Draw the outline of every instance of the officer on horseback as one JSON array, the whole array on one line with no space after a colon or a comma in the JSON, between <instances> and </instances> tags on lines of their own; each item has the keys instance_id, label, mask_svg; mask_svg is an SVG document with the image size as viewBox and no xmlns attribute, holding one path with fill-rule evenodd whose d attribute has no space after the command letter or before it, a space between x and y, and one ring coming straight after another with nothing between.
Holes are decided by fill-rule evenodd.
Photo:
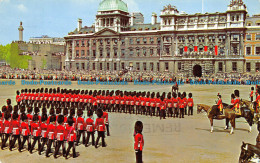
<instances>
[{"instance_id":1,"label":"officer on horseback","mask_svg":"<svg viewBox=\"0 0 260 163\"><path fill-rule=\"evenodd\" d=\"M235 96L232 92L231 97L231 102L230 109L233 109L234 108Z\"/></svg>"},{"instance_id":2,"label":"officer on horseback","mask_svg":"<svg viewBox=\"0 0 260 163\"><path fill-rule=\"evenodd\" d=\"M234 107L231 109L235 109L235 111L237 115L241 115L240 105L239 90L235 90L234 92L235 96Z\"/></svg>"},{"instance_id":3,"label":"officer on horseback","mask_svg":"<svg viewBox=\"0 0 260 163\"><path fill-rule=\"evenodd\" d=\"M255 102L254 102L256 106L255 108L257 109L255 110L257 114L259 111L258 109L260 109L260 89L258 89L257 92L257 97Z\"/></svg>"},{"instance_id":4,"label":"officer on horseback","mask_svg":"<svg viewBox=\"0 0 260 163\"><path fill-rule=\"evenodd\" d=\"M252 103L253 101L253 97L254 91L254 87L251 87L251 92L249 96L251 100Z\"/></svg>"},{"instance_id":5,"label":"officer on horseback","mask_svg":"<svg viewBox=\"0 0 260 163\"><path fill-rule=\"evenodd\" d=\"M221 97L222 96L218 93L217 97L218 95L218 101L216 101L219 111L220 114L223 115L223 105Z\"/></svg>"}]
</instances>

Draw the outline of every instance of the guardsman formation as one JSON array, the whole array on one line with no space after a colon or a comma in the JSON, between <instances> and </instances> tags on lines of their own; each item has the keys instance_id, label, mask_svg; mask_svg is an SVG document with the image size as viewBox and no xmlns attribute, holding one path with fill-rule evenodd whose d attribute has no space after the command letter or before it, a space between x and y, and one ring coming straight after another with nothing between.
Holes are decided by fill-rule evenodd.
<instances>
[{"instance_id":1,"label":"guardsman formation","mask_svg":"<svg viewBox=\"0 0 260 163\"><path fill-rule=\"evenodd\" d=\"M186 92L176 94L175 92L166 94L165 92L160 95L160 93L151 92L140 92L132 91L134 92L115 90L117 91L101 90L71 90L56 88L58 89L52 89L43 88L30 90L25 89L17 92L16 100L19 106L32 106L40 108L68 108L83 109L81 110L86 111L90 110L95 111L100 108L109 112L117 112L122 113L137 114L155 116L159 116L161 119L166 117L166 113L170 117L175 117L184 118L184 114L193 115L193 107L194 105L192 97L192 93L188 93L188 100L187 97Z\"/></svg>"},{"instance_id":2,"label":"guardsman formation","mask_svg":"<svg viewBox=\"0 0 260 163\"><path fill-rule=\"evenodd\" d=\"M97 118L94 123L93 116L93 110L87 110L87 118L83 118L83 109L77 109L77 116L75 116L75 108L57 108L51 107L48 113L46 105L42 105L41 110L37 106L33 107L25 101L25 103L19 103L13 107L12 107L10 98L7 101L7 105L2 107L2 112L0 112L0 132L2 144L1 149L4 150L7 146L7 142L10 152L15 146L18 139L17 149L20 152L24 151L24 146L27 141L27 150L32 154L37 142L39 156L44 151L44 147L46 146L45 153L46 157L49 157L49 153L51 153L52 146L54 147L53 154L54 158L56 158L62 145L62 155L67 159L72 147L72 157L76 158L76 147L79 143L82 135L83 137L82 144L88 148L90 136L92 145L98 148L100 138L102 138L102 147L106 147L105 138L106 125L108 127L108 114L105 110L98 109L96 110ZM94 137L95 131L97 131L98 135L96 141ZM17 102L18 100L24 95L17 95ZM27 96L29 101L34 99L32 98ZM87 138L85 140L85 134L87 134ZM65 148L68 143L68 147L66 150ZM107 130L107 134L109 135L109 130Z\"/></svg>"},{"instance_id":3,"label":"guardsman formation","mask_svg":"<svg viewBox=\"0 0 260 163\"><path fill-rule=\"evenodd\" d=\"M82 144L88 147L90 141L93 147L94 145L97 149L101 138L101 147L106 147L105 139L105 135L110 136L109 129L108 112L113 112L157 116L161 118L174 117L184 118L184 114L193 115L193 101L191 92L186 99L186 93L167 93L144 92L112 91L82 90L52 89L43 88L39 89L23 89L17 92L16 99L17 105L12 107L10 98L7 101L7 105L2 107L2 111L0 115L0 131L2 143L2 150L8 146L10 151L17 145L17 149L22 152L27 141L27 150L32 154L36 145L40 156L44 150L47 158L53 149L53 155L56 159L61 147L62 149L62 155L67 158L71 149L73 158L76 157L76 146L79 144L82 136ZM137 160L141 160L142 147L140 147L140 143L143 144L142 131L142 124L141 127L135 129L135 140L139 145L134 147L137 152ZM96 113L97 117L94 121L93 114ZM95 141L95 133L97 130L97 137Z\"/></svg>"}]
</instances>

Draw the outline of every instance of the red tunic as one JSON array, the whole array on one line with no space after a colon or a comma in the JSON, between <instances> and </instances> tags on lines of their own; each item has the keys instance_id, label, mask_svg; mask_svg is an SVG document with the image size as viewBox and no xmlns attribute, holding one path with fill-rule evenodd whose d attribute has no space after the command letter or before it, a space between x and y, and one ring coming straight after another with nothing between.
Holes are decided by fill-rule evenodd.
<instances>
[{"instance_id":1,"label":"red tunic","mask_svg":"<svg viewBox=\"0 0 260 163\"><path fill-rule=\"evenodd\" d=\"M41 135L43 138L47 138L47 132L48 124L46 123L41 123L40 125L41 131Z\"/></svg>"},{"instance_id":2,"label":"red tunic","mask_svg":"<svg viewBox=\"0 0 260 163\"><path fill-rule=\"evenodd\" d=\"M13 135L19 135L20 133L19 132L20 128L20 124L18 120L15 120L11 121L12 128L11 126L12 130Z\"/></svg>"},{"instance_id":3,"label":"red tunic","mask_svg":"<svg viewBox=\"0 0 260 163\"><path fill-rule=\"evenodd\" d=\"M137 150L143 151L141 150L143 150L144 142L143 135L139 133L137 133L134 137L134 141L135 141L134 145L134 149Z\"/></svg>"},{"instance_id":4,"label":"red tunic","mask_svg":"<svg viewBox=\"0 0 260 163\"><path fill-rule=\"evenodd\" d=\"M67 125L66 128L65 135L65 139L70 142L76 141L76 132L74 127L72 126Z\"/></svg>"},{"instance_id":5,"label":"red tunic","mask_svg":"<svg viewBox=\"0 0 260 163\"><path fill-rule=\"evenodd\" d=\"M12 132L12 125L10 121L6 120L5 120L3 124L3 132L9 134Z\"/></svg>"},{"instance_id":6,"label":"red tunic","mask_svg":"<svg viewBox=\"0 0 260 163\"><path fill-rule=\"evenodd\" d=\"M105 127L104 120L103 118L97 118L95 124L95 129L98 131L105 131Z\"/></svg>"},{"instance_id":7,"label":"red tunic","mask_svg":"<svg viewBox=\"0 0 260 163\"><path fill-rule=\"evenodd\" d=\"M65 127L62 125L58 125L56 128L56 135L55 135L58 141L63 141L65 138Z\"/></svg>"},{"instance_id":8,"label":"red tunic","mask_svg":"<svg viewBox=\"0 0 260 163\"><path fill-rule=\"evenodd\" d=\"M193 107L194 106L193 99L192 98L188 98L187 102L189 107Z\"/></svg>"},{"instance_id":9,"label":"red tunic","mask_svg":"<svg viewBox=\"0 0 260 163\"><path fill-rule=\"evenodd\" d=\"M23 122L21 123L20 132L21 132L23 136L28 136L30 133L29 126L27 122Z\"/></svg>"},{"instance_id":10,"label":"red tunic","mask_svg":"<svg viewBox=\"0 0 260 163\"><path fill-rule=\"evenodd\" d=\"M110 123L108 121L108 113L107 112L103 112L103 114L102 118L104 119L104 123L106 124Z\"/></svg>"},{"instance_id":11,"label":"red tunic","mask_svg":"<svg viewBox=\"0 0 260 163\"><path fill-rule=\"evenodd\" d=\"M94 120L90 118L89 117L86 121L86 126L87 132L94 132L94 126L95 128L94 124Z\"/></svg>"},{"instance_id":12,"label":"red tunic","mask_svg":"<svg viewBox=\"0 0 260 163\"><path fill-rule=\"evenodd\" d=\"M53 140L54 138L55 140L56 131L57 133L56 126L54 124L50 124L49 126L48 124L47 131L48 138Z\"/></svg>"},{"instance_id":13,"label":"red tunic","mask_svg":"<svg viewBox=\"0 0 260 163\"><path fill-rule=\"evenodd\" d=\"M79 118L78 116L76 125L78 130L85 130L86 126L84 120L84 118L80 117Z\"/></svg>"},{"instance_id":14,"label":"red tunic","mask_svg":"<svg viewBox=\"0 0 260 163\"><path fill-rule=\"evenodd\" d=\"M32 123L31 126L31 131L32 135L37 137L40 136L41 136L41 129L39 123Z\"/></svg>"}]
</instances>

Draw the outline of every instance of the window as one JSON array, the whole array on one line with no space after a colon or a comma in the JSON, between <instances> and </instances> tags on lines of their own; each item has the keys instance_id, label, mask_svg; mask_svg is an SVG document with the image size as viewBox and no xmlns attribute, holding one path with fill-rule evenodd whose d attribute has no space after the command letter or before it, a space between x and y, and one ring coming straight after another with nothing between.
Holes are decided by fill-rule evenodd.
<instances>
[{"instance_id":1,"label":"window","mask_svg":"<svg viewBox=\"0 0 260 163\"><path fill-rule=\"evenodd\" d=\"M160 70L160 66L158 62L157 64L157 70L159 73Z\"/></svg>"},{"instance_id":2,"label":"window","mask_svg":"<svg viewBox=\"0 0 260 163\"><path fill-rule=\"evenodd\" d=\"M251 72L251 64L250 63L246 63L246 70L247 72Z\"/></svg>"},{"instance_id":3,"label":"window","mask_svg":"<svg viewBox=\"0 0 260 163\"><path fill-rule=\"evenodd\" d=\"M257 26L260 26L260 23L256 23Z\"/></svg>"},{"instance_id":4,"label":"window","mask_svg":"<svg viewBox=\"0 0 260 163\"><path fill-rule=\"evenodd\" d=\"M95 63L93 63L93 70L95 70Z\"/></svg>"},{"instance_id":5,"label":"window","mask_svg":"<svg viewBox=\"0 0 260 163\"><path fill-rule=\"evenodd\" d=\"M103 57L103 51L104 50L100 49L100 57Z\"/></svg>"},{"instance_id":6,"label":"window","mask_svg":"<svg viewBox=\"0 0 260 163\"><path fill-rule=\"evenodd\" d=\"M85 41L83 39L81 42L82 47L86 46L85 45Z\"/></svg>"},{"instance_id":7,"label":"window","mask_svg":"<svg viewBox=\"0 0 260 163\"><path fill-rule=\"evenodd\" d=\"M223 70L223 63L221 62L219 62L219 67L218 65L219 71L220 72L224 71Z\"/></svg>"},{"instance_id":8,"label":"window","mask_svg":"<svg viewBox=\"0 0 260 163\"><path fill-rule=\"evenodd\" d=\"M114 57L117 57L117 49L114 49Z\"/></svg>"},{"instance_id":9,"label":"window","mask_svg":"<svg viewBox=\"0 0 260 163\"><path fill-rule=\"evenodd\" d=\"M131 37L129 41L130 41L130 44L133 44L133 39Z\"/></svg>"},{"instance_id":10,"label":"window","mask_svg":"<svg viewBox=\"0 0 260 163\"><path fill-rule=\"evenodd\" d=\"M110 67L108 62L107 65L107 70L110 70Z\"/></svg>"},{"instance_id":11,"label":"window","mask_svg":"<svg viewBox=\"0 0 260 163\"><path fill-rule=\"evenodd\" d=\"M85 63L81 63L83 64L81 66L84 71L85 68Z\"/></svg>"},{"instance_id":12,"label":"window","mask_svg":"<svg viewBox=\"0 0 260 163\"><path fill-rule=\"evenodd\" d=\"M110 50L108 50L107 53L107 58L110 58Z\"/></svg>"},{"instance_id":13,"label":"window","mask_svg":"<svg viewBox=\"0 0 260 163\"><path fill-rule=\"evenodd\" d=\"M140 68L140 65L138 61L136 64L136 68L139 72Z\"/></svg>"},{"instance_id":14,"label":"window","mask_svg":"<svg viewBox=\"0 0 260 163\"><path fill-rule=\"evenodd\" d=\"M79 70L79 63L76 63L76 69Z\"/></svg>"},{"instance_id":15,"label":"window","mask_svg":"<svg viewBox=\"0 0 260 163\"><path fill-rule=\"evenodd\" d=\"M246 35L246 40L251 40L251 35Z\"/></svg>"},{"instance_id":16,"label":"window","mask_svg":"<svg viewBox=\"0 0 260 163\"><path fill-rule=\"evenodd\" d=\"M159 57L160 53L160 48L158 48L157 50L157 54Z\"/></svg>"},{"instance_id":17,"label":"window","mask_svg":"<svg viewBox=\"0 0 260 163\"><path fill-rule=\"evenodd\" d=\"M140 49L138 49L136 51L138 57L140 54Z\"/></svg>"},{"instance_id":18,"label":"window","mask_svg":"<svg viewBox=\"0 0 260 163\"><path fill-rule=\"evenodd\" d=\"M157 38L157 43L160 44L161 42L161 38Z\"/></svg>"},{"instance_id":19,"label":"window","mask_svg":"<svg viewBox=\"0 0 260 163\"><path fill-rule=\"evenodd\" d=\"M247 26L251 26L251 23L248 23Z\"/></svg>"},{"instance_id":20,"label":"window","mask_svg":"<svg viewBox=\"0 0 260 163\"><path fill-rule=\"evenodd\" d=\"M238 41L239 37L239 35L235 34L237 35L233 35L233 39L234 41Z\"/></svg>"},{"instance_id":21,"label":"window","mask_svg":"<svg viewBox=\"0 0 260 163\"><path fill-rule=\"evenodd\" d=\"M134 50L132 49L130 49L130 55L133 55L134 54Z\"/></svg>"},{"instance_id":22,"label":"window","mask_svg":"<svg viewBox=\"0 0 260 163\"><path fill-rule=\"evenodd\" d=\"M247 55L251 55L251 47L246 47L246 53Z\"/></svg>"},{"instance_id":23,"label":"window","mask_svg":"<svg viewBox=\"0 0 260 163\"><path fill-rule=\"evenodd\" d=\"M100 65L100 70L102 70L103 66L101 62Z\"/></svg>"},{"instance_id":24,"label":"window","mask_svg":"<svg viewBox=\"0 0 260 163\"><path fill-rule=\"evenodd\" d=\"M260 40L260 34L256 34L256 40Z\"/></svg>"},{"instance_id":25,"label":"window","mask_svg":"<svg viewBox=\"0 0 260 163\"><path fill-rule=\"evenodd\" d=\"M107 43L109 46L110 42L110 39L107 39Z\"/></svg>"},{"instance_id":26,"label":"window","mask_svg":"<svg viewBox=\"0 0 260 163\"><path fill-rule=\"evenodd\" d=\"M256 71L259 72L260 68L260 63L256 63L256 64L255 68L256 66Z\"/></svg>"},{"instance_id":27,"label":"window","mask_svg":"<svg viewBox=\"0 0 260 163\"><path fill-rule=\"evenodd\" d=\"M178 62L178 70L179 70L183 69L181 68L182 66L181 62Z\"/></svg>"},{"instance_id":28,"label":"window","mask_svg":"<svg viewBox=\"0 0 260 163\"><path fill-rule=\"evenodd\" d=\"M233 17L232 15L231 20L234 21L235 19L234 15Z\"/></svg>"},{"instance_id":29,"label":"window","mask_svg":"<svg viewBox=\"0 0 260 163\"><path fill-rule=\"evenodd\" d=\"M169 66L168 62L165 62L165 71L168 71L169 70Z\"/></svg>"},{"instance_id":30,"label":"window","mask_svg":"<svg viewBox=\"0 0 260 163\"><path fill-rule=\"evenodd\" d=\"M114 63L114 69L116 72L117 68L117 63Z\"/></svg>"},{"instance_id":31,"label":"window","mask_svg":"<svg viewBox=\"0 0 260 163\"><path fill-rule=\"evenodd\" d=\"M93 40L93 46L97 45L96 44L96 40Z\"/></svg>"},{"instance_id":32,"label":"window","mask_svg":"<svg viewBox=\"0 0 260 163\"><path fill-rule=\"evenodd\" d=\"M143 51L143 55L146 56L146 49L144 47Z\"/></svg>"},{"instance_id":33,"label":"window","mask_svg":"<svg viewBox=\"0 0 260 163\"><path fill-rule=\"evenodd\" d=\"M237 71L237 62L232 62L232 69L233 71Z\"/></svg>"},{"instance_id":34,"label":"window","mask_svg":"<svg viewBox=\"0 0 260 163\"><path fill-rule=\"evenodd\" d=\"M85 51L83 50L81 50L81 57L85 56Z\"/></svg>"},{"instance_id":35,"label":"window","mask_svg":"<svg viewBox=\"0 0 260 163\"><path fill-rule=\"evenodd\" d=\"M154 68L153 67L153 63L151 61L150 65L150 69L152 72Z\"/></svg>"},{"instance_id":36,"label":"window","mask_svg":"<svg viewBox=\"0 0 260 163\"><path fill-rule=\"evenodd\" d=\"M124 56L125 54L125 49L122 49L121 52L121 56Z\"/></svg>"},{"instance_id":37,"label":"window","mask_svg":"<svg viewBox=\"0 0 260 163\"><path fill-rule=\"evenodd\" d=\"M140 38L137 38L136 40L137 44L140 44Z\"/></svg>"},{"instance_id":38,"label":"window","mask_svg":"<svg viewBox=\"0 0 260 163\"><path fill-rule=\"evenodd\" d=\"M96 57L96 50L93 50L93 57Z\"/></svg>"},{"instance_id":39,"label":"window","mask_svg":"<svg viewBox=\"0 0 260 163\"><path fill-rule=\"evenodd\" d=\"M148 69L146 67L146 63L143 63L143 70L146 71Z\"/></svg>"},{"instance_id":40,"label":"window","mask_svg":"<svg viewBox=\"0 0 260 163\"><path fill-rule=\"evenodd\" d=\"M125 45L125 40L123 38L121 41L122 45Z\"/></svg>"},{"instance_id":41,"label":"window","mask_svg":"<svg viewBox=\"0 0 260 163\"><path fill-rule=\"evenodd\" d=\"M150 38L150 43L153 44L154 42L154 38Z\"/></svg>"},{"instance_id":42,"label":"window","mask_svg":"<svg viewBox=\"0 0 260 163\"><path fill-rule=\"evenodd\" d=\"M143 43L146 44L147 42L147 38L143 38Z\"/></svg>"},{"instance_id":43,"label":"window","mask_svg":"<svg viewBox=\"0 0 260 163\"><path fill-rule=\"evenodd\" d=\"M76 50L76 57L79 57L79 50Z\"/></svg>"},{"instance_id":44,"label":"window","mask_svg":"<svg viewBox=\"0 0 260 163\"><path fill-rule=\"evenodd\" d=\"M118 39L114 39L114 43L117 44L118 43Z\"/></svg>"},{"instance_id":45,"label":"window","mask_svg":"<svg viewBox=\"0 0 260 163\"><path fill-rule=\"evenodd\" d=\"M184 48L179 48L180 54L183 54L184 52Z\"/></svg>"},{"instance_id":46,"label":"window","mask_svg":"<svg viewBox=\"0 0 260 163\"><path fill-rule=\"evenodd\" d=\"M79 41L76 41L76 46L79 47Z\"/></svg>"},{"instance_id":47,"label":"window","mask_svg":"<svg viewBox=\"0 0 260 163\"><path fill-rule=\"evenodd\" d=\"M125 68L125 67L124 63L121 63L121 69L124 70Z\"/></svg>"},{"instance_id":48,"label":"window","mask_svg":"<svg viewBox=\"0 0 260 163\"><path fill-rule=\"evenodd\" d=\"M256 47L256 52L255 53L256 55L260 55L260 47Z\"/></svg>"},{"instance_id":49,"label":"window","mask_svg":"<svg viewBox=\"0 0 260 163\"><path fill-rule=\"evenodd\" d=\"M102 44L103 46L103 40L101 39L99 41L101 46Z\"/></svg>"},{"instance_id":50,"label":"window","mask_svg":"<svg viewBox=\"0 0 260 163\"><path fill-rule=\"evenodd\" d=\"M169 47L166 47L166 52L168 56L170 54L170 50Z\"/></svg>"},{"instance_id":51,"label":"window","mask_svg":"<svg viewBox=\"0 0 260 163\"><path fill-rule=\"evenodd\" d=\"M153 49L150 49L150 55L153 55Z\"/></svg>"}]
</instances>

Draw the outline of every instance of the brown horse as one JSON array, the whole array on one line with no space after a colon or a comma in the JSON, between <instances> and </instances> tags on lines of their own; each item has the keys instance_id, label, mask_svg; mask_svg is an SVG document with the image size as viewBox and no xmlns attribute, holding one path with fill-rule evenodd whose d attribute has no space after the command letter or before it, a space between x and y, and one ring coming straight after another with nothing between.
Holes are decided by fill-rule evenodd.
<instances>
[{"instance_id":1,"label":"brown horse","mask_svg":"<svg viewBox=\"0 0 260 163\"><path fill-rule=\"evenodd\" d=\"M249 132L251 132L253 123L254 116L254 112L252 103L250 101L244 100L241 99L240 101L240 105L241 115L237 115L236 113L236 118L245 118L245 119L249 125ZM229 122L227 119L226 124L226 129L228 129Z\"/></svg>"},{"instance_id":2,"label":"brown horse","mask_svg":"<svg viewBox=\"0 0 260 163\"><path fill-rule=\"evenodd\" d=\"M202 112L203 109L206 113L207 111L208 119L210 120L211 128L211 134L213 131L213 119L220 120L226 119L226 120L230 121L232 127L231 128L230 134L234 133L233 132L234 127L235 129L235 113L230 109L224 109L224 114L222 115L218 115L216 112L217 109L213 106L211 107L207 105L201 104L197 104L197 113L198 113Z\"/></svg>"},{"instance_id":3,"label":"brown horse","mask_svg":"<svg viewBox=\"0 0 260 163\"><path fill-rule=\"evenodd\" d=\"M258 148L254 145L247 143L242 142L241 151L239 158L239 163L246 163L251 162L253 157L256 155L259 157L260 155L260 149Z\"/></svg>"}]
</instances>

